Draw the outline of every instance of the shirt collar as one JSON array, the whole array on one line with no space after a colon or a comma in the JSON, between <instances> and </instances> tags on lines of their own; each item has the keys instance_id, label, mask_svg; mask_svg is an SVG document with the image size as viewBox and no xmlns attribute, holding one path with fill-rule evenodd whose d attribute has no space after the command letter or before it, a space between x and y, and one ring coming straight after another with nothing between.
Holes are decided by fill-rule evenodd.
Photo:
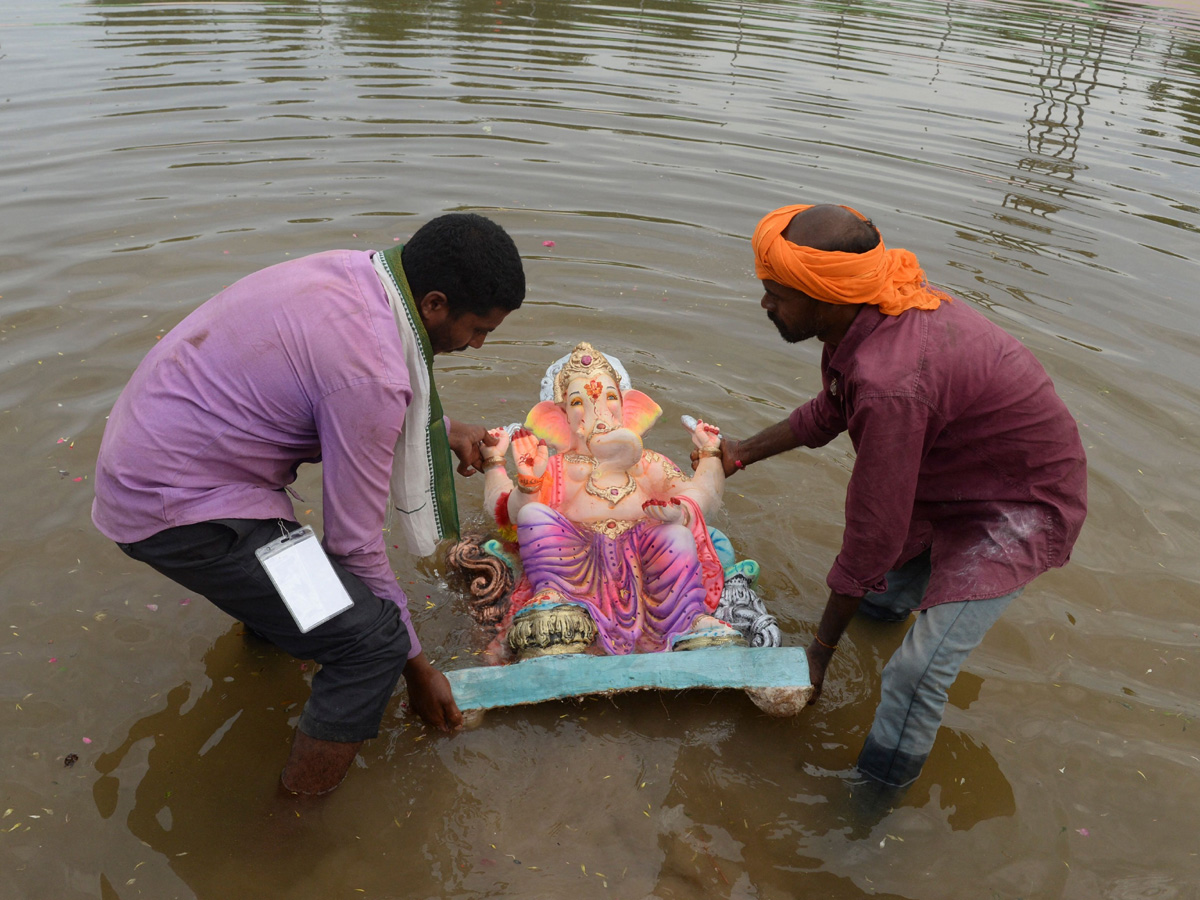
<instances>
[{"instance_id":1,"label":"shirt collar","mask_svg":"<svg viewBox=\"0 0 1200 900\"><path fill-rule=\"evenodd\" d=\"M861 345L887 317L874 306L864 305L854 319L842 340L828 357L829 367L843 372Z\"/></svg>"}]
</instances>

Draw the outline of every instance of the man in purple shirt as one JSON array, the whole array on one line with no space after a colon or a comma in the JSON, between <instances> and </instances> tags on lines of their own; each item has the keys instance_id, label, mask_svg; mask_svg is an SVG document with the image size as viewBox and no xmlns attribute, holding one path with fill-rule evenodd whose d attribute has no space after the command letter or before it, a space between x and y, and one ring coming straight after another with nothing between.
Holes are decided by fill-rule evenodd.
<instances>
[{"instance_id":1,"label":"man in purple shirt","mask_svg":"<svg viewBox=\"0 0 1200 900\"><path fill-rule=\"evenodd\" d=\"M444 417L432 378L432 355L479 347L525 296L524 272L516 247L501 227L480 215L452 214L430 220L403 246L378 253L338 250L284 262L245 277L200 306L163 337L138 367L112 409L101 445L95 483L94 524L125 552L194 591L292 655L320 662L280 783L293 793L322 794L339 785L363 740L376 736L387 703L403 673L412 707L429 723L446 731L462 725L448 682L424 657L383 539L390 496L413 549L426 553L457 529L451 451L459 457L458 471L467 476L482 467L481 444L494 442L482 426L465 426ZM302 632L254 552L298 527L289 494L301 463L322 462L323 546L354 606Z\"/></svg>"},{"instance_id":2,"label":"man in purple shirt","mask_svg":"<svg viewBox=\"0 0 1200 900\"><path fill-rule=\"evenodd\" d=\"M784 420L746 440L722 442L727 476L759 460L798 447L820 447L847 430L857 455L847 491L843 545L828 576L829 598L808 654L815 702L837 643L855 613L887 621L904 621L916 609L917 619L883 670L879 706L857 763L859 771L877 783L901 788L917 778L933 745L950 687L966 658L1011 601L1042 571L1066 564L1086 513L1086 463L1076 424L1041 365L1022 344L965 304L930 286L913 253L886 249L874 224L847 206L787 206L763 218L754 235L756 271L766 290L761 305L787 342L821 339L823 391Z\"/></svg>"}]
</instances>

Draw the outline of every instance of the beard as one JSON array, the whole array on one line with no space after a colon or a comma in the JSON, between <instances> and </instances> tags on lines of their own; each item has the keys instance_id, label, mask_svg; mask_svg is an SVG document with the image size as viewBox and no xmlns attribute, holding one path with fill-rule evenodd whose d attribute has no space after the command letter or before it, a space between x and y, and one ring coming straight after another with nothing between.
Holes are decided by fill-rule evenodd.
<instances>
[{"instance_id":1,"label":"beard","mask_svg":"<svg viewBox=\"0 0 1200 900\"><path fill-rule=\"evenodd\" d=\"M815 336L815 331L794 331L790 329L772 312L767 312L768 317L775 326L782 338L789 343L798 343L809 339Z\"/></svg>"}]
</instances>

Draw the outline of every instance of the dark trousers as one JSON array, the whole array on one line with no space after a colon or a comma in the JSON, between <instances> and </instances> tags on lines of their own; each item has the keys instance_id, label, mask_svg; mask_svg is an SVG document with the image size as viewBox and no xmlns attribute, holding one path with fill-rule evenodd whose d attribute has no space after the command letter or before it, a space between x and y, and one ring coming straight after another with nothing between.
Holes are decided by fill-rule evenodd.
<instances>
[{"instance_id":1,"label":"dark trousers","mask_svg":"<svg viewBox=\"0 0 1200 900\"><path fill-rule=\"evenodd\" d=\"M132 544L117 544L129 557L148 564L190 591L199 594L255 632L295 657L316 660L321 666L312 679L312 692L298 724L304 733L321 740L351 742L376 737L386 707L406 663L411 643L397 606L391 601L376 597L364 582L332 560L333 566L355 605L306 633L301 633L257 558L254 551L299 525L283 520L222 519L171 528Z\"/></svg>"}]
</instances>

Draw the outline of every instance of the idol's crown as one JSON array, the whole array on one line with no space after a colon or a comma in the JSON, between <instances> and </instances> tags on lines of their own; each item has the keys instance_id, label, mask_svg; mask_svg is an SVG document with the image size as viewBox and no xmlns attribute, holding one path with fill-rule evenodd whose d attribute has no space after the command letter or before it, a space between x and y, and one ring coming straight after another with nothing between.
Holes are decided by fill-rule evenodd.
<instances>
[{"instance_id":1,"label":"idol's crown","mask_svg":"<svg viewBox=\"0 0 1200 900\"><path fill-rule=\"evenodd\" d=\"M608 375L614 383L619 385L620 380L616 371L604 355L597 351L587 342L580 342L573 350L568 361L565 363L555 379L554 388L554 400L559 403L563 402L568 386L572 380L582 377L589 378L599 374Z\"/></svg>"}]
</instances>

